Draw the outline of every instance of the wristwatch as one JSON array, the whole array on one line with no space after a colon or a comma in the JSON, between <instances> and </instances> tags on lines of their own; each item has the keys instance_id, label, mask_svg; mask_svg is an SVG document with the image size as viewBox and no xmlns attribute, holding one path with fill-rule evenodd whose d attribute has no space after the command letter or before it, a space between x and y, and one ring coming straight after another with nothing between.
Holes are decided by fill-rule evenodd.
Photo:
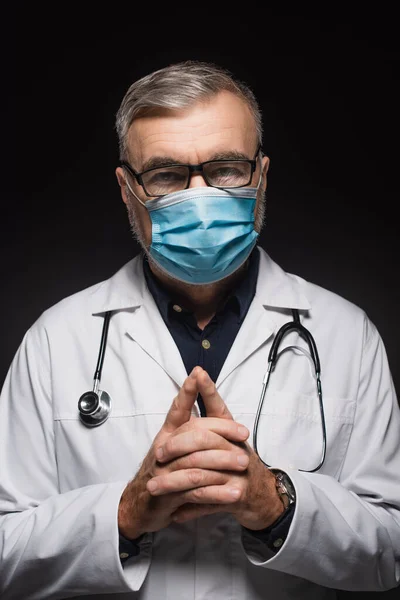
<instances>
[{"instance_id":1,"label":"wristwatch","mask_svg":"<svg viewBox=\"0 0 400 600\"><path fill-rule=\"evenodd\" d=\"M244 530L254 537L265 543L270 550L275 553L281 548L287 538L294 514L295 509L296 497L294 487L290 479L286 473L277 469L269 469L274 474L276 489L285 509L275 522L263 530L251 530L244 527Z\"/></svg>"},{"instance_id":2,"label":"wristwatch","mask_svg":"<svg viewBox=\"0 0 400 600\"><path fill-rule=\"evenodd\" d=\"M275 483L277 492L284 507L284 514L296 501L296 496L294 487L290 479L286 473L277 469L273 468L269 470L274 474L275 478Z\"/></svg>"}]
</instances>

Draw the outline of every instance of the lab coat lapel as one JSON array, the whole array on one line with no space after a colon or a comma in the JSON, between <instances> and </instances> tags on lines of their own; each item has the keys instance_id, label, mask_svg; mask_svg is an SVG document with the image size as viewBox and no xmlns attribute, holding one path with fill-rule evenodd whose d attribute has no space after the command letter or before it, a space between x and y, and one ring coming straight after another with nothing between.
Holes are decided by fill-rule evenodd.
<instances>
[{"instance_id":1,"label":"lab coat lapel","mask_svg":"<svg viewBox=\"0 0 400 600\"><path fill-rule=\"evenodd\" d=\"M186 370L179 351L159 312L157 307L151 295L149 294L143 305L138 308L132 316L127 329L127 333L146 353L150 355L169 376L181 387L187 375Z\"/></svg>"},{"instance_id":2,"label":"lab coat lapel","mask_svg":"<svg viewBox=\"0 0 400 600\"><path fill-rule=\"evenodd\" d=\"M142 264L142 256L138 255L122 267L113 277L99 285L92 295L91 304L92 314L103 314L107 311L117 311L124 314L122 325L124 332L142 348L180 387L187 374L179 351L160 314L153 298L146 285Z\"/></svg>"},{"instance_id":3,"label":"lab coat lapel","mask_svg":"<svg viewBox=\"0 0 400 600\"><path fill-rule=\"evenodd\" d=\"M276 329L276 325L271 316L262 304L255 299L252 303L222 368L216 383L218 388L228 376L256 350L270 339Z\"/></svg>"}]
</instances>

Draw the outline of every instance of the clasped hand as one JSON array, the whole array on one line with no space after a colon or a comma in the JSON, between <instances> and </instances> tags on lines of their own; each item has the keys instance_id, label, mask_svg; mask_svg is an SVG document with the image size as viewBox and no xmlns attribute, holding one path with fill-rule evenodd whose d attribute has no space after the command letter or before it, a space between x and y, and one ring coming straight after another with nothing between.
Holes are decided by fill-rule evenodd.
<instances>
[{"instance_id":1,"label":"clasped hand","mask_svg":"<svg viewBox=\"0 0 400 600\"><path fill-rule=\"evenodd\" d=\"M134 539L143 533L158 531L173 522L182 522L219 512L231 512L240 524L254 530L265 528L278 518L284 508L276 492L274 476L262 463L247 442L249 430L234 420L207 373L200 367L195 367L174 399L163 426L156 437L137 474L124 490L120 503L118 517L119 530L126 537ZM202 396L208 417L197 418L190 413L199 392Z\"/></svg>"}]
</instances>

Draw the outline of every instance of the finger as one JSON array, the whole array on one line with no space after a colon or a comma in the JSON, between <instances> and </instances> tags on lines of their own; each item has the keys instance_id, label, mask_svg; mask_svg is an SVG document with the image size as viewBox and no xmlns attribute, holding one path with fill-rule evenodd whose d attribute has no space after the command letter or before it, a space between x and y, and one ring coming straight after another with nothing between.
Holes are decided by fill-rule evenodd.
<instances>
[{"instance_id":1,"label":"finger","mask_svg":"<svg viewBox=\"0 0 400 600\"><path fill-rule=\"evenodd\" d=\"M206 486L197 488L184 492L181 497L185 503L204 504L226 504L230 505L236 503L240 498L242 491L239 487L235 487L228 485L217 485L215 486Z\"/></svg>"},{"instance_id":2,"label":"finger","mask_svg":"<svg viewBox=\"0 0 400 600\"><path fill-rule=\"evenodd\" d=\"M250 433L247 427L231 419L223 419L215 417L208 417L198 418L196 417L191 419L178 428L172 435L173 438L187 432L191 432L195 430L200 431L210 431L232 442L245 442L249 437Z\"/></svg>"},{"instance_id":3,"label":"finger","mask_svg":"<svg viewBox=\"0 0 400 600\"><path fill-rule=\"evenodd\" d=\"M204 430L206 429L214 432L228 440L236 442L243 442L247 440L250 434L249 430L243 425L231 419L223 419L215 417L209 417L197 418L192 416L190 420L179 427L179 429L171 435L176 436L187 431L198 430Z\"/></svg>"},{"instance_id":4,"label":"finger","mask_svg":"<svg viewBox=\"0 0 400 600\"><path fill-rule=\"evenodd\" d=\"M226 437L212 431L205 427L199 426L170 436L155 450L155 454L158 461L163 463L168 462L174 459L197 451L215 449L233 450L232 443L226 439ZM237 424L233 421L218 419L222 423L230 424L228 430L235 439L239 442L243 441L243 432L241 433ZM196 419L200 422L204 419Z\"/></svg>"},{"instance_id":5,"label":"finger","mask_svg":"<svg viewBox=\"0 0 400 600\"><path fill-rule=\"evenodd\" d=\"M195 367L193 374L197 379L199 392L201 395L205 405L206 411L208 417L217 417L227 419L233 419L232 415L228 409L225 403L217 391L214 383L209 376L207 372L200 367Z\"/></svg>"},{"instance_id":6,"label":"finger","mask_svg":"<svg viewBox=\"0 0 400 600\"><path fill-rule=\"evenodd\" d=\"M197 378L192 370L190 375L185 380L177 395L174 399L166 417L163 427L169 434L174 431L180 426L190 420L191 415L191 411L198 394L198 387Z\"/></svg>"},{"instance_id":7,"label":"finger","mask_svg":"<svg viewBox=\"0 0 400 600\"><path fill-rule=\"evenodd\" d=\"M191 453L172 461L166 465L170 472L193 468L217 470L222 471L232 471L241 472L245 470L249 463L249 456L242 450L238 448L232 451L222 450L205 450Z\"/></svg>"},{"instance_id":8,"label":"finger","mask_svg":"<svg viewBox=\"0 0 400 600\"><path fill-rule=\"evenodd\" d=\"M179 523L185 522L199 518L203 516L214 514L221 512L232 512L232 504L209 504L211 505L203 504L185 504L178 508L172 515L172 521Z\"/></svg>"},{"instance_id":9,"label":"finger","mask_svg":"<svg viewBox=\"0 0 400 600\"><path fill-rule=\"evenodd\" d=\"M147 489L153 496L157 496L186 491L198 487L213 485L222 485L228 482L231 476L230 474L211 470L193 468L184 470L175 471L165 475L156 476L147 482Z\"/></svg>"}]
</instances>

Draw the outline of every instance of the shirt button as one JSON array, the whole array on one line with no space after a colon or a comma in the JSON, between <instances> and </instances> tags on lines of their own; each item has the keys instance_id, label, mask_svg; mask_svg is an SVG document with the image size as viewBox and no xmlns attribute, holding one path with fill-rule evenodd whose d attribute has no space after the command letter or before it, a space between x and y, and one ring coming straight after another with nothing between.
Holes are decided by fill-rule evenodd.
<instances>
[{"instance_id":1,"label":"shirt button","mask_svg":"<svg viewBox=\"0 0 400 600\"><path fill-rule=\"evenodd\" d=\"M173 306L173 310L179 313L182 312L182 308L178 305L176 304L174 305Z\"/></svg>"},{"instance_id":2,"label":"shirt button","mask_svg":"<svg viewBox=\"0 0 400 600\"><path fill-rule=\"evenodd\" d=\"M129 553L125 552L121 552L120 555L119 555L121 559L125 559L129 557L130 556Z\"/></svg>"},{"instance_id":3,"label":"shirt button","mask_svg":"<svg viewBox=\"0 0 400 600\"><path fill-rule=\"evenodd\" d=\"M202 342L202 347L207 350L209 349L211 345L209 341L206 339L205 338Z\"/></svg>"},{"instance_id":4,"label":"shirt button","mask_svg":"<svg viewBox=\"0 0 400 600\"><path fill-rule=\"evenodd\" d=\"M276 539L273 543L273 546L277 548L281 547L283 543L283 539L281 538Z\"/></svg>"}]
</instances>

